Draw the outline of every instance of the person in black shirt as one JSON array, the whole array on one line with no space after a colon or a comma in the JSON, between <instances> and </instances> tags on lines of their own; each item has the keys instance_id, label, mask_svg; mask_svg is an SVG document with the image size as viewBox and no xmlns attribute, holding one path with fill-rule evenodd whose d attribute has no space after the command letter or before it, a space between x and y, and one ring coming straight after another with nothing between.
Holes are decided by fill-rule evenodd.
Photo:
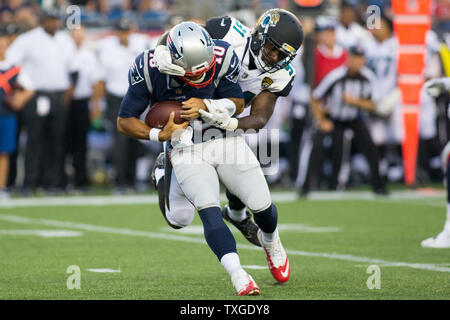
<instances>
[{"instance_id":1,"label":"person in black shirt","mask_svg":"<svg viewBox=\"0 0 450 320\"><path fill-rule=\"evenodd\" d=\"M375 85L375 75L365 65L365 58L361 46L350 47L347 64L332 71L321 81L312 94L312 109L319 128L332 132L333 140L333 165L332 188L336 189L338 185L338 176L342 161L344 130L350 128L353 132L353 142L355 146L366 158L370 167L374 191L378 194L387 194L384 180L379 175L379 157L376 149L364 120L365 113L374 110L379 97Z\"/></svg>"}]
</instances>

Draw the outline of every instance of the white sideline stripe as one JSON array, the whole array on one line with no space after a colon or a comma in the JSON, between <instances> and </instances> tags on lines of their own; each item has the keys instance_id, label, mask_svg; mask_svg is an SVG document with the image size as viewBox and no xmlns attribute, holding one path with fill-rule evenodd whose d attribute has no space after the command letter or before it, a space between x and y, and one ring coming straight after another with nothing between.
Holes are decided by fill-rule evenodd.
<instances>
[{"instance_id":1,"label":"white sideline stripe","mask_svg":"<svg viewBox=\"0 0 450 320\"><path fill-rule=\"evenodd\" d=\"M32 198L12 198L0 201L0 207L5 207L9 208L14 207L24 207L47 206L96 206L115 205L138 204L154 204L158 203L158 195L130 195L128 196L80 196L54 197Z\"/></svg>"},{"instance_id":2,"label":"white sideline stripe","mask_svg":"<svg viewBox=\"0 0 450 320\"><path fill-rule=\"evenodd\" d=\"M99 226L79 223L64 221L24 217L12 215L0 214L0 220L19 223L32 224L36 224L77 229L90 231L117 234L146 237L158 239L171 240L203 244L207 244L204 239L145 231ZM293 255L326 258L340 260L392 266L406 267L431 271L444 272L450 272L450 267L439 266L435 264L421 263L394 262L345 254L312 252L293 250L286 250L289 255ZM262 251L262 248L246 244L237 244L239 249L246 249L256 251Z\"/></svg>"},{"instance_id":3,"label":"white sideline stripe","mask_svg":"<svg viewBox=\"0 0 450 320\"><path fill-rule=\"evenodd\" d=\"M68 230L42 230L22 229L7 229L3 230L0 230L0 237L5 235L10 236L17 236L15 235L24 236L37 236L45 238L66 237L78 237L83 235L83 232Z\"/></svg>"},{"instance_id":4,"label":"white sideline stripe","mask_svg":"<svg viewBox=\"0 0 450 320\"><path fill-rule=\"evenodd\" d=\"M31 198L12 198L4 200L0 200L0 207L10 208L21 207L56 206L94 206L117 205L154 204L158 203L158 195L130 195L122 196L112 195L110 196L74 196ZM324 191L309 193L307 200L318 201L373 200L381 202L401 201L402 200L441 199L445 198L445 190L435 190L430 192L422 191L398 191L392 192L388 197L380 197L369 191L334 191L330 192ZM273 192L271 195L273 201L278 203L295 201L299 199L298 194L294 191L288 192ZM221 194L220 201L226 201L225 195ZM437 204L430 203L425 205L436 206ZM444 206L446 202L442 202Z\"/></svg>"}]
</instances>

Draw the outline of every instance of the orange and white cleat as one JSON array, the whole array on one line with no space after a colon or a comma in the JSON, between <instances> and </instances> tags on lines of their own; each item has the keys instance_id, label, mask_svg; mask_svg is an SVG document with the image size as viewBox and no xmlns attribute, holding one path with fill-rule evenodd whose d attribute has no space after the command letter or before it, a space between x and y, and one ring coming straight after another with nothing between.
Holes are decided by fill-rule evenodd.
<instances>
[{"instance_id":1,"label":"orange and white cleat","mask_svg":"<svg viewBox=\"0 0 450 320\"><path fill-rule=\"evenodd\" d=\"M245 270L241 269L241 270L236 271L232 274L231 278L233 285L237 291L238 295L241 296L249 296L258 295L260 294L260 290L258 286L253 279Z\"/></svg>"},{"instance_id":2,"label":"orange and white cleat","mask_svg":"<svg viewBox=\"0 0 450 320\"><path fill-rule=\"evenodd\" d=\"M266 253L266 256L271 274L277 282L282 283L287 282L290 276L290 266L286 251L285 250L278 235L274 241L269 243L264 241L261 229L258 232L258 238Z\"/></svg>"}]
</instances>

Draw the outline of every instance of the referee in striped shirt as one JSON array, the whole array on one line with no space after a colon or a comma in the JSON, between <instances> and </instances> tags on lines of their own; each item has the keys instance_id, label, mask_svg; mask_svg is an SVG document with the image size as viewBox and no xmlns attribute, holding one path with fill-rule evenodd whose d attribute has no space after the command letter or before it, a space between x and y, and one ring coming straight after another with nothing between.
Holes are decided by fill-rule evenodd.
<instances>
[{"instance_id":1,"label":"referee in striped shirt","mask_svg":"<svg viewBox=\"0 0 450 320\"><path fill-rule=\"evenodd\" d=\"M336 189L338 182L338 176L342 161L344 130L348 128L353 131L353 142L358 151L366 157L370 167L374 192L378 194L387 194L384 180L379 175L379 158L378 154L363 117L364 113L375 109L374 101L378 98L375 82L375 74L365 66L365 57L361 47L357 46L349 48L349 54L347 63L329 73L319 84L313 92L311 104L313 114L317 123L317 127L323 132L331 132L333 139L333 163L332 188Z\"/></svg>"}]
</instances>

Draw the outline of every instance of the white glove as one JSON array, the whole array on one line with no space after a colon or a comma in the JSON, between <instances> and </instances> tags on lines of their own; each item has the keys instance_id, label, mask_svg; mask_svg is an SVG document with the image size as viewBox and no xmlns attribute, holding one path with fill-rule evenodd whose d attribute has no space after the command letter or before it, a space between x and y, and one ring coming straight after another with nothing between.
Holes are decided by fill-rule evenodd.
<instances>
[{"instance_id":1,"label":"white glove","mask_svg":"<svg viewBox=\"0 0 450 320\"><path fill-rule=\"evenodd\" d=\"M190 125L184 130L178 130L174 132L171 138L171 145L175 148L181 148L192 145L193 144L192 139L193 133L193 129Z\"/></svg>"},{"instance_id":2,"label":"white glove","mask_svg":"<svg viewBox=\"0 0 450 320\"><path fill-rule=\"evenodd\" d=\"M446 90L445 85L445 84L438 80L441 80L439 79L433 79L426 81L424 85L427 92L427 93L436 98L437 97Z\"/></svg>"},{"instance_id":3,"label":"white glove","mask_svg":"<svg viewBox=\"0 0 450 320\"><path fill-rule=\"evenodd\" d=\"M226 130L235 130L237 127L238 121L236 118L232 118L229 113L224 110L220 109L213 113L200 109L199 112L200 114L202 119L207 123L216 127Z\"/></svg>"},{"instance_id":4,"label":"white glove","mask_svg":"<svg viewBox=\"0 0 450 320\"><path fill-rule=\"evenodd\" d=\"M172 63L172 60L170 52L167 46L160 45L155 48L153 59L159 71L166 74L177 76L185 76L185 70L181 67Z\"/></svg>"}]
</instances>

